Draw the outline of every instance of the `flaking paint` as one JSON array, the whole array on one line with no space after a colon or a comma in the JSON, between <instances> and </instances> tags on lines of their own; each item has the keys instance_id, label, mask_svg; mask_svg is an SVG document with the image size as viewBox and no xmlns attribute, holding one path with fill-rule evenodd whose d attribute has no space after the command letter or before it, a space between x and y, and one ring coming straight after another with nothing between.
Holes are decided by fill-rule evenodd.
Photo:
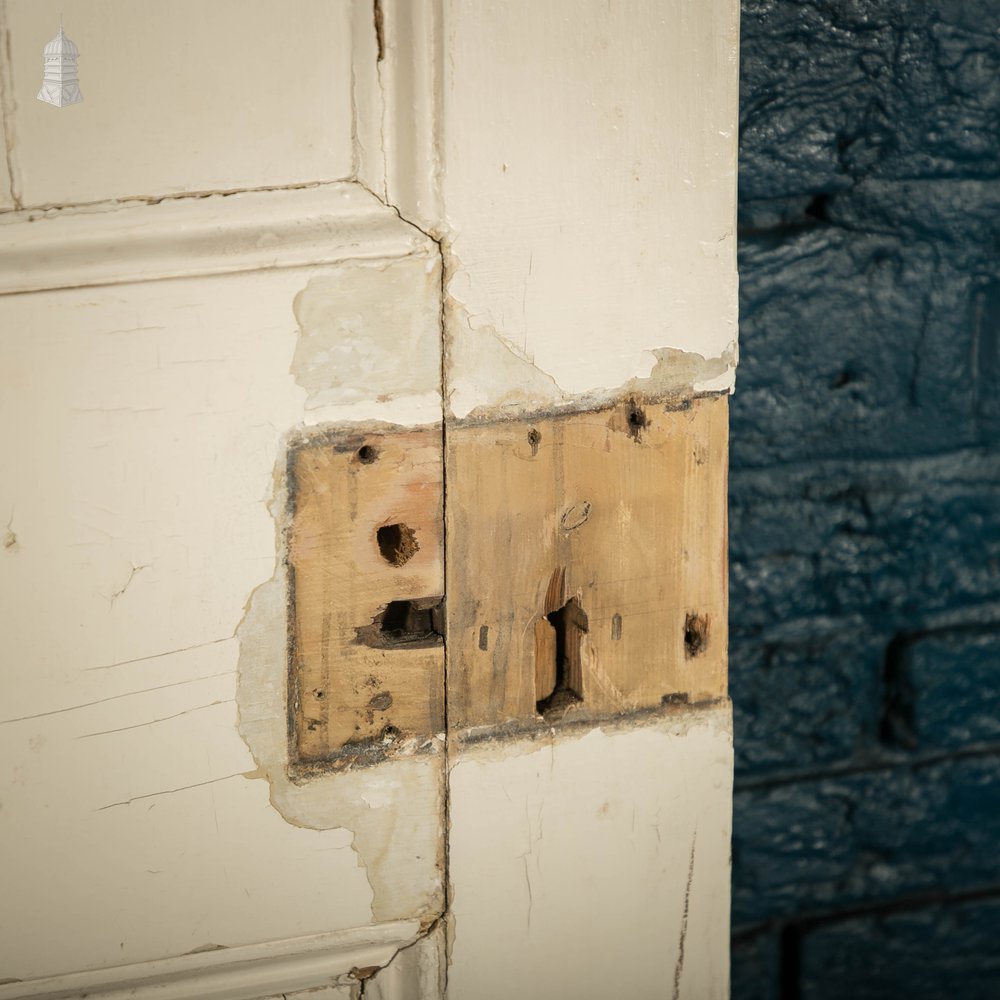
<instances>
[{"instance_id":1,"label":"flaking paint","mask_svg":"<svg viewBox=\"0 0 1000 1000\"><path fill-rule=\"evenodd\" d=\"M373 920L388 920L440 912L443 907L442 873L443 869L443 736L422 742L419 756L404 748L399 757L376 766L333 774L320 771L293 779L289 767L288 696L288 592L284 545L287 510L284 466L280 461L274 475L275 491L270 507L275 523L277 554L274 576L253 590L236 633L239 643L237 701L240 731L258 767L253 776L267 781L271 804L289 824L313 830L342 830L348 837L371 887L371 909Z\"/></svg>"},{"instance_id":2,"label":"flaking paint","mask_svg":"<svg viewBox=\"0 0 1000 1000\"><path fill-rule=\"evenodd\" d=\"M300 329L291 368L294 379L308 392L307 408L313 410L330 405L434 395L436 403L441 379L439 319L440 260L435 251L414 255L394 261L359 264L314 277L294 299L293 308Z\"/></svg>"},{"instance_id":3,"label":"flaking paint","mask_svg":"<svg viewBox=\"0 0 1000 1000\"><path fill-rule=\"evenodd\" d=\"M448 373L447 396L449 414L455 419L475 421L561 411L585 411L610 404L621 397L633 393L651 399L691 399L694 395L732 391L738 349L733 341L718 358L670 347L650 348L641 373L620 384L579 393L565 391L551 374L541 370L533 359L494 328L481 323L474 326L465 309L449 296L444 307L449 332L445 346Z\"/></svg>"}]
</instances>

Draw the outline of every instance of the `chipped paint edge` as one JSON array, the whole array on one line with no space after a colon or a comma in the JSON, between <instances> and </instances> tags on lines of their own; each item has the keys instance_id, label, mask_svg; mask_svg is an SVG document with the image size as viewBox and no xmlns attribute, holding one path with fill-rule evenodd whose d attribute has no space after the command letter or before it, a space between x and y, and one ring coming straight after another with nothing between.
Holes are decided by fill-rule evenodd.
<instances>
[{"instance_id":1,"label":"chipped paint edge","mask_svg":"<svg viewBox=\"0 0 1000 1000\"><path fill-rule=\"evenodd\" d=\"M372 888L371 910L374 920L387 920L417 914L435 916L443 910L443 878L445 846L439 829L445 801L444 733L435 734L410 748L413 752L382 761L376 766L333 772L298 768L291 759L288 701L289 679L289 628L288 541L289 517L287 457L295 446L315 436L352 431L396 429L394 424L371 422L294 428L282 437L272 477L272 494L267 506L274 522L276 558L272 575L253 590L244 605L244 615L235 632L239 645L236 700L239 731L257 766L247 777L267 780L271 805L291 825L314 830L345 829L353 834L352 846ZM382 809L405 810L414 806L414 792L423 792L432 829L417 852L425 855L429 876L423 884L414 883L406 897L394 877L394 867L383 862L393 847L392 834L395 823L386 823Z\"/></svg>"},{"instance_id":2,"label":"chipped paint edge","mask_svg":"<svg viewBox=\"0 0 1000 1000\"><path fill-rule=\"evenodd\" d=\"M638 722L647 727L660 729L672 735L683 735L694 728L707 726L732 738L732 703L728 696L703 702L689 703L668 703L664 706L636 710L596 719L565 720L557 725L539 725L483 726L452 733L451 766L470 760L488 760L495 756L499 744L505 756L522 756L559 742L574 742L598 732L606 737L634 731Z\"/></svg>"},{"instance_id":3,"label":"chipped paint edge","mask_svg":"<svg viewBox=\"0 0 1000 1000\"><path fill-rule=\"evenodd\" d=\"M645 348L643 353L651 359L645 369L613 387L596 387L577 393L565 391L554 376L537 365L534 359L489 324L472 324L465 308L448 292L445 309L447 321L444 347L448 374L446 393L448 416L458 421L491 419L501 415L520 418L539 413L580 412L607 406L629 393L642 393L650 399L688 399L707 394L734 394L739 355L738 341L732 338L720 355L712 356L667 346ZM498 385L483 380L483 369L493 371L503 367L512 376ZM494 360L492 369L475 360L484 355ZM446 268L448 284L461 272Z\"/></svg>"},{"instance_id":4,"label":"chipped paint edge","mask_svg":"<svg viewBox=\"0 0 1000 1000\"><path fill-rule=\"evenodd\" d=\"M668 346L647 348L648 368L617 385L575 393L564 390L553 375L541 369L531 357L490 325L473 322L464 304L448 289L464 267L441 240L445 279L444 312L444 354L447 383L445 387L447 416L450 422L488 422L495 419L527 418L541 414L553 415L569 412L583 412L608 406L631 394L641 395L650 402L691 399L706 394L733 394L739 343L733 339L717 358Z\"/></svg>"}]
</instances>

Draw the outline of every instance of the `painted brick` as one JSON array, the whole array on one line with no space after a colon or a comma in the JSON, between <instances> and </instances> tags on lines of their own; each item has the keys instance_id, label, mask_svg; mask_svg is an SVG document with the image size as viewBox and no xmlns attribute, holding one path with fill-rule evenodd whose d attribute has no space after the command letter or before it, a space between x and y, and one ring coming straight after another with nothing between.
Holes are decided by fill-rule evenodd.
<instances>
[{"instance_id":1,"label":"painted brick","mask_svg":"<svg viewBox=\"0 0 1000 1000\"><path fill-rule=\"evenodd\" d=\"M950 246L914 243L895 233L860 233L826 222L813 222L776 240L773 235L744 233L741 239L741 361L739 389L733 401L734 437L732 455L734 468L829 458L926 454L977 443L979 432L971 394L954 391L972 380L972 360L963 326L968 324L978 286L975 279L955 265ZM981 246L981 262L990 252L990 242Z\"/></svg>"},{"instance_id":2,"label":"painted brick","mask_svg":"<svg viewBox=\"0 0 1000 1000\"><path fill-rule=\"evenodd\" d=\"M969 450L921 460L833 462L732 473L730 482L731 600L734 635L797 631L796 620L807 617L864 615L877 623L880 631L915 630L930 613L1000 599L1000 452Z\"/></svg>"},{"instance_id":3,"label":"painted brick","mask_svg":"<svg viewBox=\"0 0 1000 1000\"><path fill-rule=\"evenodd\" d=\"M913 911L913 895L976 890L1000 884L1000 866L991 849L1000 832L1000 304L1000 0L744 0L742 24L740 207L741 363L732 409L731 544L731 676L737 751L734 852L733 997L997 996L980 931L998 913L955 902ZM886 910L878 917L847 916L876 906Z\"/></svg>"},{"instance_id":4,"label":"painted brick","mask_svg":"<svg viewBox=\"0 0 1000 1000\"><path fill-rule=\"evenodd\" d=\"M779 995L781 978L781 950L780 931L768 927L758 931L735 937L732 944L731 961L732 1000L768 1000Z\"/></svg>"},{"instance_id":5,"label":"painted brick","mask_svg":"<svg viewBox=\"0 0 1000 1000\"><path fill-rule=\"evenodd\" d=\"M953 891L1000 883L1000 859L995 848L1000 839L1000 754L950 759L922 766L906 766L764 787L738 789L734 803L734 926L746 928L766 920L834 910L872 900L889 901L896 897L947 887Z\"/></svg>"},{"instance_id":6,"label":"painted brick","mask_svg":"<svg viewBox=\"0 0 1000 1000\"><path fill-rule=\"evenodd\" d=\"M823 624L811 621L808 634L798 640L770 643L742 639L733 643L730 654L730 690L733 701L737 774L754 775L816 768L871 754L879 735L881 670L886 639L861 620Z\"/></svg>"},{"instance_id":7,"label":"painted brick","mask_svg":"<svg viewBox=\"0 0 1000 1000\"><path fill-rule=\"evenodd\" d=\"M802 1000L884 1000L891 997L905 997L909 1000L941 1000L950 996L966 1000L993 1000L1000 995L1000 951L996 946L997 929L1000 925L1000 896L981 899L945 902L893 912L855 917L810 928L801 937L800 970Z\"/></svg>"},{"instance_id":8,"label":"painted brick","mask_svg":"<svg viewBox=\"0 0 1000 1000\"><path fill-rule=\"evenodd\" d=\"M1000 440L1000 392L996 391L1000 383L1000 278L979 280L973 300L973 313L971 319L971 355L974 360L976 379L974 387L976 415L984 436L993 441Z\"/></svg>"},{"instance_id":9,"label":"painted brick","mask_svg":"<svg viewBox=\"0 0 1000 1000\"><path fill-rule=\"evenodd\" d=\"M920 750L954 749L982 742L1000 742L1000 628L947 630L905 639L897 645L892 665L901 718L898 724L907 729L903 741Z\"/></svg>"},{"instance_id":10,"label":"painted brick","mask_svg":"<svg viewBox=\"0 0 1000 1000\"><path fill-rule=\"evenodd\" d=\"M997 110L1000 105L1000 51L995 34L998 6L994 0L745 0L742 24L742 127L741 197L746 200L823 191L845 191L860 175L888 179L997 175L1000 171L1000 131L997 127Z\"/></svg>"}]
</instances>

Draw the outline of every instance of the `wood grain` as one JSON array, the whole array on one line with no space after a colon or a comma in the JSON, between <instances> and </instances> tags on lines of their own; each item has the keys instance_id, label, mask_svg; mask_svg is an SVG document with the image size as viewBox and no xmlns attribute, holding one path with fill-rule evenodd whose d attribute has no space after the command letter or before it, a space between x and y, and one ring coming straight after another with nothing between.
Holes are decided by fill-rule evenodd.
<instances>
[{"instance_id":1,"label":"wood grain","mask_svg":"<svg viewBox=\"0 0 1000 1000\"><path fill-rule=\"evenodd\" d=\"M292 523L289 541L289 564L293 594L290 611L290 708L293 756L303 763L378 761L416 737L433 735L443 727L443 656L442 454L440 429L385 433L340 432L313 439L293 449L288 460Z\"/></svg>"},{"instance_id":2,"label":"wood grain","mask_svg":"<svg viewBox=\"0 0 1000 1000\"><path fill-rule=\"evenodd\" d=\"M562 669L568 690L577 693L545 711L545 721L606 715L678 701L702 702L726 695L726 524L727 396L710 396L678 404L657 404L633 398L599 411L449 427L447 449L449 721L456 728L539 722L538 703L551 694L557 671ZM557 662L553 612L574 602L574 621L565 625L563 663Z\"/></svg>"}]
</instances>

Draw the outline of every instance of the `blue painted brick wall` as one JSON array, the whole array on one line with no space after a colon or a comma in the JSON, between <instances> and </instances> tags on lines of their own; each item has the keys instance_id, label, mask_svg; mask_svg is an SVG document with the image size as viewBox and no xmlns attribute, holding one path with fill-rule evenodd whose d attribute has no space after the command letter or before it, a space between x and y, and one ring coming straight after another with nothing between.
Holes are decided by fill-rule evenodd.
<instances>
[{"instance_id":1,"label":"blue painted brick wall","mask_svg":"<svg viewBox=\"0 0 1000 1000\"><path fill-rule=\"evenodd\" d=\"M741 364L732 409L731 540L731 680L737 740L734 853L733 992L735 1000L1000 997L1000 627L1000 0L811 0L745 0L743 7L740 198Z\"/></svg>"},{"instance_id":2,"label":"blue painted brick wall","mask_svg":"<svg viewBox=\"0 0 1000 1000\"><path fill-rule=\"evenodd\" d=\"M1000 975L1000 950L996 946L997 929L1000 925L1000 902L995 897L900 908L877 915L857 915L801 928L799 939L803 1000L882 1000L887 997L917 1000L996 1000ZM928 944L938 947L947 946L928 960Z\"/></svg>"}]
</instances>

